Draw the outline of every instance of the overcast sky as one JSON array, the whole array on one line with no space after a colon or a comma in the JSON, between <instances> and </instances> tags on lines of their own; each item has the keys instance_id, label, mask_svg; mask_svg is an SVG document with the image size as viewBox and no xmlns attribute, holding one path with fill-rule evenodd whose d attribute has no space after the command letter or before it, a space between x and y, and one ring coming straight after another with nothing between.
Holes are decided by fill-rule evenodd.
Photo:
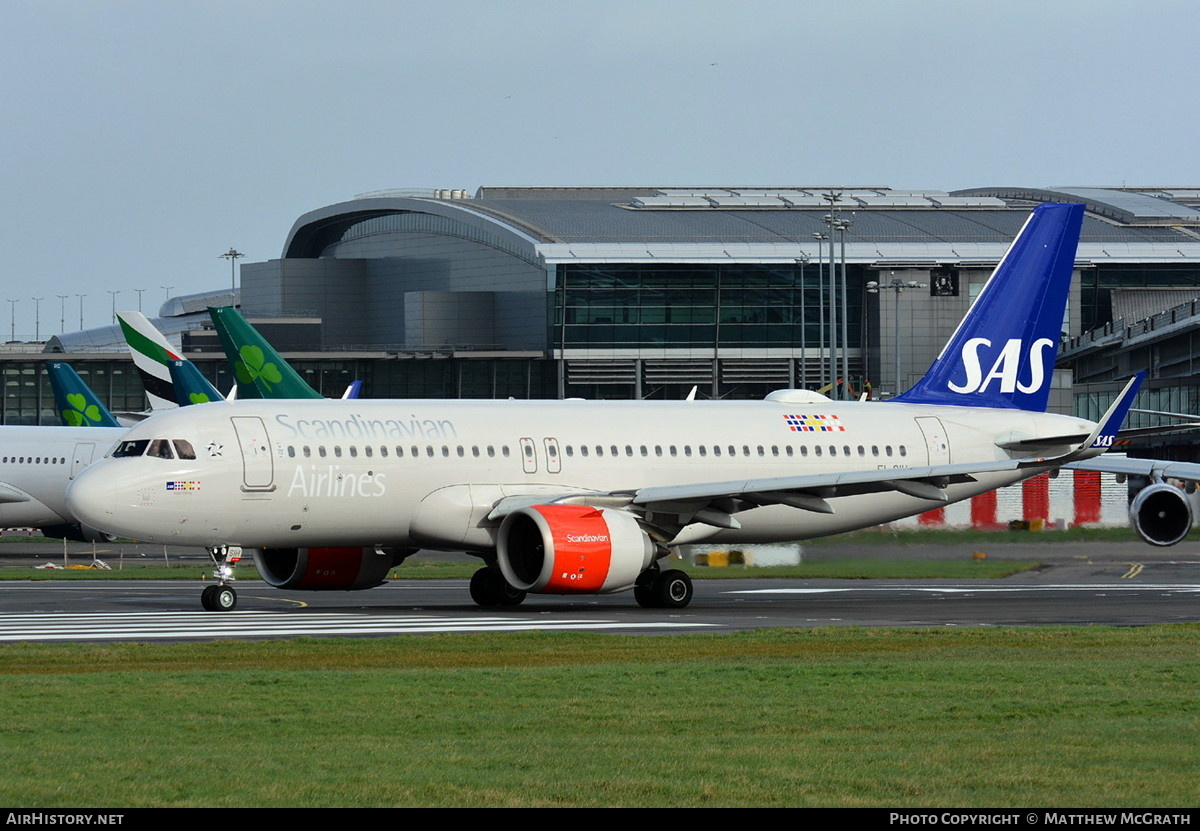
<instances>
[{"instance_id":1,"label":"overcast sky","mask_svg":"<svg viewBox=\"0 0 1200 831\"><path fill-rule=\"evenodd\" d=\"M948 189L994 185L1098 185L1199 186L1196 32L1200 30L1200 5L1190 0L1033 0L711 2L406 0L321 2L5 0L0 55L3 227L2 301L16 300L16 338L34 338L34 296L40 296L41 336L58 333L63 294L67 330L78 329L81 293L86 327L109 323L113 290L118 310L137 306L154 315L165 296L228 286L229 264L218 256L233 245L252 263L278 257L291 224L302 213L373 190L400 187L476 188L482 185L865 186ZM0 341L9 339L9 306L0 302Z\"/></svg>"}]
</instances>

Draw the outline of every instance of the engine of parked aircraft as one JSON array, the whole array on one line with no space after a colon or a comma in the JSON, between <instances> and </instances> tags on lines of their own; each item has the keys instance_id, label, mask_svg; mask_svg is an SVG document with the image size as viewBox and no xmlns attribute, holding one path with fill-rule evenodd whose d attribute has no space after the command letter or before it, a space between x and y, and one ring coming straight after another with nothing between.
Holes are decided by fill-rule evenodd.
<instances>
[{"instance_id":1,"label":"engine of parked aircraft","mask_svg":"<svg viewBox=\"0 0 1200 831\"><path fill-rule=\"evenodd\" d=\"M632 588L637 578L655 559L656 547L633 515L621 510L574 505L537 505L516 510L505 518L497 537L498 560L506 581L515 589L535 593L562 594L591 594L616 592Z\"/></svg>"},{"instance_id":2,"label":"engine of parked aircraft","mask_svg":"<svg viewBox=\"0 0 1200 831\"><path fill-rule=\"evenodd\" d=\"M1160 546L1174 545L1186 537L1190 530L1193 521L1191 504L1183 490L1165 483L1157 483L1140 490L1130 505L1130 522L1136 533L1146 542Z\"/></svg>"},{"instance_id":3,"label":"engine of parked aircraft","mask_svg":"<svg viewBox=\"0 0 1200 831\"><path fill-rule=\"evenodd\" d=\"M357 547L327 547L323 548L292 548L256 549L254 553L255 565L265 581L278 588L305 590L356 590L372 588L383 583L390 568L398 563L393 554L373 548Z\"/></svg>"},{"instance_id":4,"label":"engine of parked aircraft","mask_svg":"<svg viewBox=\"0 0 1200 831\"><path fill-rule=\"evenodd\" d=\"M51 526L42 526L41 531L44 537L55 539L64 539L79 542L110 542L114 539L113 535L108 534L90 526L79 524L63 524Z\"/></svg>"}]
</instances>

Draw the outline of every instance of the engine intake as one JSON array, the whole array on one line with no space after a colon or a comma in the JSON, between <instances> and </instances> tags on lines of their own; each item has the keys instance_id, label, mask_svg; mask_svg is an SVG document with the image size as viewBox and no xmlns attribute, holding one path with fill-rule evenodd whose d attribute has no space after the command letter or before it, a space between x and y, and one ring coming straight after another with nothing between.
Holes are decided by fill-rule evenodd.
<instances>
[{"instance_id":1,"label":"engine intake","mask_svg":"<svg viewBox=\"0 0 1200 831\"><path fill-rule=\"evenodd\" d=\"M536 593L565 594L591 594L616 592L633 588L637 578L655 559L655 546L633 515L620 510L574 505L538 505L519 509L505 517L497 536L497 553L500 567L507 582L516 589Z\"/></svg>"},{"instance_id":2,"label":"engine intake","mask_svg":"<svg viewBox=\"0 0 1200 831\"><path fill-rule=\"evenodd\" d=\"M397 563L393 554L373 548L357 547L328 547L324 548L289 548L255 549L254 562L263 579L276 588L308 590L358 590L372 588L385 582L388 570Z\"/></svg>"},{"instance_id":3,"label":"engine intake","mask_svg":"<svg viewBox=\"0 0 1200 831\"><path fill-rule=\"evenodd\" d=\"M1140 490L1130 505L1130 522L1136 533L1146 542L1159 546L1171 546L1183 540L1189 532L1193 521L1191 504L1183 491L1169 484L1157 483Z\"/></svg>"}]
</instances>

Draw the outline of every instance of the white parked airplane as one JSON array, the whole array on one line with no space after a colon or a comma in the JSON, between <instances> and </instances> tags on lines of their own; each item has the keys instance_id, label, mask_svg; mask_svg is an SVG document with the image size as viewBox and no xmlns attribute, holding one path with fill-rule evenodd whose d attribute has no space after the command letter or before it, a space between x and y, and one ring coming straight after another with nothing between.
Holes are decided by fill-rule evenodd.
<instances>
[{"instance_id":1,"label":"white parked airplane","mask_svg":"<svg viewBox=\"0 0 1200 831\"><path fill-rule=\"evenodd\" d=\"M671 546L694 542L764 542L810 538L876 525L970 497L1102 453L1111 445L1141 380L1133 379L1100 422L1044 413L1083 214L1083 205L1038 206L930 371L914 388L890 402L835 402L811 392L788 390L754 402L370 400L240 401L163 413L133 428L116 451L78 476L67 493L73 515L105 531L161 543L204 545L215 556L223 582L206 590L202 601L209 610L235 606L230 566L251 548L261 575L274 586L296 589L361 589L381 584L390 569L418 547L472 551L486 562L471 581L471 596L482 606L518 604L527 593L588 594L632 590L642 606L681 607L693 594L687 574L657 567ZM1152 518L1137 527L1148 538L1159 532ZM188 446L197 458L180 457Z\"/></svg>"},{"instance_id":2,"label":"white parked airplane","mask_svg":"<svg viewBox=\"0 0 1200 831\"><path fill-rule=\"evenodd\" d=\"M0 426L0 527L38 527L48 536L96 542L104 538L100 532L86 526L80 527L67 508L65 494L68 483L95 458L100 458L126 433L125 428L48 426Z\"/></svg>"},{"instance_id":3,"label":"white parked airplane","mask_svg":"<svg viewBox=\"0 0 1200 831\"><path fill-rule=\"evenodd\" d=\"M91 389L66 364L48 364L47 371L55 388L55 405L67 426L20 426L0 425L0 528L37 527L47 536L83 541L101 541L110 536L77 521L68 510L65 497L66 486L83 468L109 451L126 432L126 427L97 426L111 424L113 419ZM164 407L176 407L173 378L181 377L181 388L207 400L221 397L190 363L181 359L161 334L139 312L123 312L118 314L149 397ZM121 413L133 424L146 418L146 413ZM255 337L256 333L245 323L245 337Z\"/></svg>"}]
</instances>

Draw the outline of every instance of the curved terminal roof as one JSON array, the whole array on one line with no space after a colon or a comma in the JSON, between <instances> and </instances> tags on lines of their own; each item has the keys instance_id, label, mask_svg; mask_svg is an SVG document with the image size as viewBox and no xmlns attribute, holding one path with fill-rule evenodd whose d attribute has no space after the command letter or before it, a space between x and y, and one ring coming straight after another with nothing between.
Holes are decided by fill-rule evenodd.
<instances>
[{"instance_id":1,"label":"curved terminal roof","mask_svg":"<svg viewBox=\"0 0 1200 831\"><path fill-rule=\"evenodd\" d=\"M42 351L56 353L102 352L125 352L128 348L120 325L110 325L56 335L48 339ZM210 323L208 315L198 313L184 316L163 318L151 318L150 323L162 333L170 343L178 347L184 331L202 328Z\"/></svg>"},{"instance_id":2,"label":"curved terminal roof","mask_svg":"<svg viewBox=\"0 0 1200 831\"><path fill-rule=\"evenodd\" d=\"M168 318L199 313L206 313L209 307L240 306L240 291L224 290L210 291L178 296L169 298L160 308L159 315Z\"/></svg>"},{"instance_id":3,"label":"curved terminal roof","mask_svg":"<svg viewBox=\"0 0 1200 831\"><path fill-rule=\"evenodd\" d=\"M232 292L228 290L216 290L168 298L160 308L159 317L150 319L150 323L172 343L178 347L183 332L211 325L207 307L238 305L240 292ZM120 325L109 325L55 335L47 340L43 351L57 353L98 352L123 352L128 348Z\"/></svg>"},{"instance_id":4,"label":"curved terminal roof","mask_svg":"<svg viewBox=\"0 0 1200 831\"><path fill-rule=\"evenodd\" d=\"M1091 187L1064 187L1051 189L1029 188L978 188L955 192L959 195L989 196L1037 203L1044 202L1084 202L1089 212L1125 225L1179 225L1200 226L1200 212L1187 204L1171 199L1176 194L1160 189L1114 189ZM1181 189L1180 197L1186 197L1189 189Z\"/></svg>"},{"instance_id":5,"label":"curved terminal roof","mask_svg":"<svg viewBox=\"0 0 1200 831\"><path fill-rule=\"evenodd\" d=\"M385 191L318 209L298 218L286 240L283 257L319 257L328 247L348 236L402 230L423 230L479 240L534 262L580 259L686 259L820 257L815 235L829 232L830 195L835 193L838 217L851 223L845 235L847 258L858 261L996 260L1019 230L1033 202L1082 201L1089 207L1081 238L1080 258L1176 259L1200 255L1200 212L1163 190L1144 191L1091 188L981 188L950 193L932 190L896 190L880 187L840 188L646 188L481 188L472 199L462 191L436 191L438 196L409 196L400 191Z\"/></svg>"}]
</instances>

